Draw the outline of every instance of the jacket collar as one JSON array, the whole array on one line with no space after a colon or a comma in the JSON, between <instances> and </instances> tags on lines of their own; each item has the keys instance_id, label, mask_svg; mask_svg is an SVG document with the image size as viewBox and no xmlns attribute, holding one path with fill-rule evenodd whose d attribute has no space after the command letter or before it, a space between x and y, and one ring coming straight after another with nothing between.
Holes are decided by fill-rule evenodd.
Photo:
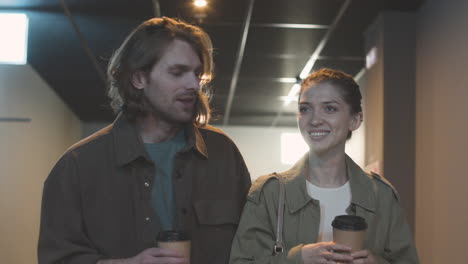
<instances>
[{"instance_id":1,"label":"jacket collar","mask_svg":"<svg viewBox=\"0 0 468 264\"><path fill-rule=\"evenodd\" d=\"M346 161L348 173L350 180L350 184L351 192L352 196L351 203L373 212L376 210L376 196L374 188L374 184L372 182L372 178L367 174L348 156L346 156Z\"/></svg>"},{"instance_id":2,"label":"jacket collar","mask_svg":"<svg viewBox=\"0 0 468 264\"><path fill-rule=\"evenodd\" d=\"M308 161L308 153L306 153L292 168L280 174L283 178L285 182L285 191L286 199L290 213L296 212L305 206L310 202L316 201L310 197L307 191L305 172L305 166ZM369 177L351 158L346 155L346 163L348 172L351 191L352 196L351 203L371 211L375 211L375 207L376 199L374 194L372 181Z\"/></svg>"},{"instance_id":3,"label":"jacket collar","mask_svg":"<svg viewBox=\"0 0 468 264\"><path fill-rule=\"evenodd\" d=\"M149 161L151 160L140 137L137 129L134 123L129 122L121 112L112 125L113 140L115 152L116 161L119 166L125 165L141 157ZM184 127L187 141L187 147L182 150L183 153L193 149L206 159L208 158L207 148L204 140L198 128L191 124Z\"/></svg>"},{"instance_id":4,"label":"jacket collar","mask_svg":"<svg viewBox=\"0 0 468 264\"><path fill-rule=\"evenodd\" d=\"M208 153L206 145L203 137L201 133L199 128L192 124L185 126L185 130L187 137L187 147L183 150L181 151L185 152L188 151L192 149L196 150L204 159L208 159Z\"/></svg>"},{"instance_id":5,"label":"jacket collar","mask_svg":"<svg viewBox=\"0 0 468 264\"><path fill-rule=\"evenodd\" d=\"M285 193L286 199L285 199L288 204L287 209L289 207L290 213L294 213L302 208L308 203L314 200L308 195L306 187L305 169L305 165L308 160L308 152L290 169L280 174L283 178L285 183Z\"/></svg>"}]
</instances>

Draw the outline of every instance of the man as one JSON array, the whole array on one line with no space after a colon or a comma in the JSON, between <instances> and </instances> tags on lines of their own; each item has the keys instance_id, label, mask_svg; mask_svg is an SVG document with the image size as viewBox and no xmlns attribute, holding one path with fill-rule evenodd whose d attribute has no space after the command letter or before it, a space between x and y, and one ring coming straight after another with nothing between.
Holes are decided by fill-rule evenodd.
<instances>
[{"instance_id":1,"label":"man","mask_svg":"<svg viewBox=\"0 0 468 264\"><path fill-rule=\"evenodd\" d=\"M210 113L205 87L212 75L211 39L200 28L165 17L146 20L132 32L112 57L108 69L111 104L119 114L114 123L71 147L56 164L44 184L38 254L39 264L60 263L98 264L121 263L189 263L178 252L167 249L156 248L156 238L159 231L170 230L189 230L192 246L190 264L227 263L231 244L250 183L250 177L242 157L233 142L219 130L207 125Z\"/></svg>"}]
</instances>

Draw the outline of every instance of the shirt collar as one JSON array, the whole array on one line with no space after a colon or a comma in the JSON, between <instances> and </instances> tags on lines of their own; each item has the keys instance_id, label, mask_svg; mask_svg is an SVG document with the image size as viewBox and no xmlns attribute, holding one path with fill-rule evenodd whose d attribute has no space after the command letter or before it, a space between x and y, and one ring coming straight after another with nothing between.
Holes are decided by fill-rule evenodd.
<instances>
[{"instance_id":1,"label":"shirt collar","mask_svg":"<svg viewBox=\"0 0 468 264\"><path fill-rule=\"evenodd\" d=\"M305 206L310 202L314 201L309 195L306 187L305 166L308 161L308 153L306 153L292 168L280 174L286 183L285 187L286 199L290 213L296 212ZM375 211L375 207L376 199L374 194L372 181L368 175L348 156L346 154L346 161L352 197L351 203L371 211Z\"/></svg>"},{"instance_id":2,"label":"shirt collar","mask_svg":"<svg viewBox=\"0 0 468 264\"><path fill-rule=\"evenodd\" d=\"M118 165L123 166L141 157L149 161L151 160L144 147L144 145L140 137L137 129L134 123L129 122L121 112L112 124L112 132L114 136L114 144L116 160ZM190 124L184 127L187 140L187 145L181 152L187 152L193 149L206 159L208 158L208 154L205 142L198 128L192 124Z\"/></svg>"}]
</instances>

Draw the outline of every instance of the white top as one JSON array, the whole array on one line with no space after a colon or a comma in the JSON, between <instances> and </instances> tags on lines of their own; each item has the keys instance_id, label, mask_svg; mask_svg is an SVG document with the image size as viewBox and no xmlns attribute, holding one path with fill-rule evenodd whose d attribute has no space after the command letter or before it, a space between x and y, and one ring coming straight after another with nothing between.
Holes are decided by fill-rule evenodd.
<instances>
[{"instance_id":1,"label":"white top","mask_svg":"<svg viewBox=\"0 0 468 264\"><path fill-rule=\"evenodd\" d=\"M335 217L335 216L347 214L346 210L349 206L351 202L351 191L349 181L343 185L339 187L335 188L322 188L314 185L307 180L307 190L308 194L314 199L318 200L320 205L320 225L318 235L318 242L327 242L333 240L333 230L331 224Z\"/></svg>"}]
</instances>

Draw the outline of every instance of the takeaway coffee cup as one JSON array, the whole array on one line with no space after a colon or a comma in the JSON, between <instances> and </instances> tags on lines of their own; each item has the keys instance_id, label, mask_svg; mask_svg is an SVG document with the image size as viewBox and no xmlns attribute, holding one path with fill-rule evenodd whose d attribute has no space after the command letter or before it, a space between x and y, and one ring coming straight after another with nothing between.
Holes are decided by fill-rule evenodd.
<instances>
[{"instance_id":1,"label":"takeaway coffee cup","mask_svg":"<svg viewBox=\"0 0 468 264\"><path fill-rule=\"evenodd\" d=\"M183 231L163 231L159 232L157 240L158 247L162 248L166 248L173 249L184 255L187 260L190 260L191 241L188 233Z\"/></svg>"},{"instance_id":2,"label":"takeaway coffee cup","mask_svg":"<svg viewBox=\"0 0 468 264\"><path fill-rule=\"evenodd\" d=\"M336 216L332 223L333 231L333 241L338 244L346 245L352 248L352 252L357 251L364 249L364 245L365 235L367 228L367 224L364 218L358 216L348 215L343 215L339 216Z\"/></svg>"}]
</instances>

